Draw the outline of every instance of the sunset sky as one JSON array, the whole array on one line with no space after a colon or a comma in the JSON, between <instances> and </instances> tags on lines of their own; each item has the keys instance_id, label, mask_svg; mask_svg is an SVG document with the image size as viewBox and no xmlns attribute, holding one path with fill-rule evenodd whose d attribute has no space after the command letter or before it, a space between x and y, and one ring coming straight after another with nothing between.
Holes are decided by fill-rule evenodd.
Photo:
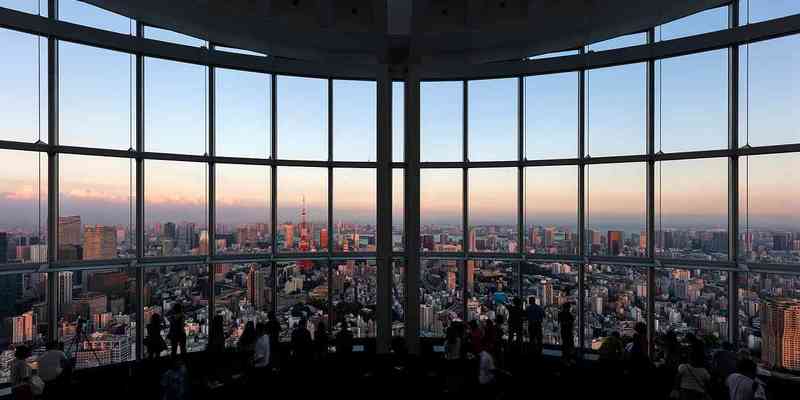
<instances>
[{"instance_id":1,"label":"sunset sky","mask_svg":"<svg viewBox=\"0 0 800 400\"><path fill-rule=\"evenodd\" d=\"M130 55L68 43L60 44L60 124L62 144L127 150L132 144ZM657 62L656 151L670 152L721 149L727 146L727 49ZM797 69L800 35L741 47L740 142L757 146L800 142L797 119L800 97ZM147 151L195 154L206 153L205 67L147 58L145 83L146 145ZM635 64L587 72L587 154L591 157L645 153L645 64ZM727 227L727 159L664 162L657 166L657 220L665 226ZM37 38L0 28L0 140L34 142L39 138L38 106L41 100L41 135L46 141L46 41L41 41L42 66L41 96L37 96ZM128 159L61 155L60 194L61 215L82 214L84 223L129 224L133 165ZM270 153L270 75L217 69L217 155L266 158ZM578 74L573 72L524 78L526 159L577 158ZM283 159L327 160L327 80L277 76L278 158ZM796 228L800 223L800 154L753 156L741 171L742 209L752 224ZM469 159L473 161L517 159L516 78L469 82ZM146 222L191 221L203 224L206 218L206 168L205 164L148 160L145 164ZM644 227L645 164L593 165L587 168L587 224ZM375 82L335 81L333 87L334 160L376 161ZM458 82L423 82L421 94L421 159L425 161L460 161L462 157L462 83ZM0 229L35 226L40 216L46 221L45 207L39 214L39 197L46 204L46 155L41 155L43 179L39 186L37 153L0 150ZM577 225L577 166L525 168L525 223ZM268 222L270 213L269 167L221 165L217 167L218 223ZM515 224L517 168L469 171L470 224ZM278 222L298 220L301 200L305 196L310 220L321 223L327 221L328 170L317 168L279 167L277 183ZM376 223L376 172L369 169L338 169L333 173L334 221ZM421 171L421 224L443 223L462 224L462 170L436 169ZM103 13L77 2L61 0L61 18L128 34L129 19ZM666 39L725 28L728 19L725 10L712 10L666 26L656 36ZM750 19L754 22L800 12L800 1L752 1ZM394 84L393 130L402 133L402 83ZM589 46L594 50L642 43L643 35L633 35ZM148 30L148 37L199 46L198 40L157 30ZM402 217L402 174L395 170L394 221ZM0 6L36 13L36 1L0 0ZM393 137L395 161L402 161L402 134Z\"/></svg>"}]
</instances>

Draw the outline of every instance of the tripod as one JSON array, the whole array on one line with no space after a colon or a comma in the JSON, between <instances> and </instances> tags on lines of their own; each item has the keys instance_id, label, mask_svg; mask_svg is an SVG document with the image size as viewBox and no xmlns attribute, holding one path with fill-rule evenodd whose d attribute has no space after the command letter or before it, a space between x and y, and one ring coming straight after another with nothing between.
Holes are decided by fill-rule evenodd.
<instances>
[{"instance_id":1,"label":"tripod","mask_svg":"<svg viewBox=\"0 0 800 400\"><path fill-rule=\"evenodd\" d=\"M76 332L70 343L65 348L65 352L71 356L76 354L73 364L73 369L77 363L77 352L81 351L81 343L88 343L89 352L93 355L98 367L102 364L95 348L91 344L91 339L85 332L85 326L87 322L83 318L79 316L76 322ZM85 351L86 346L84 346Z\"/></svg>"}]
</instances>

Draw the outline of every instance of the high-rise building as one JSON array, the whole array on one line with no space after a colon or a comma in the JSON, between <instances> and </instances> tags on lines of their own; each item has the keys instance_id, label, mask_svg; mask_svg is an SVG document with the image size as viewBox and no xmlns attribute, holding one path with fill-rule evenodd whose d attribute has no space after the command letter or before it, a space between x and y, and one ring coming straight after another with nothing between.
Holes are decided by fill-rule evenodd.
<instances>
[{"instance_id":1,"label":"high-rise building","mask_svg":"<svg viewBox=\"0 0 800 400\"><path fill-rule=\"evenodd\" d=\"M9 261L8 250L9 243L8 236L7 232L0 232L0 264L5 263Z\"/></svg>"},{"instance_id":2,"label":"high-rise building","mask_svg":"<svg viewBox=\"0 0 800 400\"><path fill-rule=\"evenodd\" d=\"M800 371L800 299L780 298L770 298L762 301L761 314L762 362L770 367Z\"/></svg>"},{"instance_id":3,"label":"high-rise building","mask_svg":"<svg viewBox=\"0 0 800 400\"><path fill-rule=\"evenodd\" d=\"M327 249L328 244L329 240L329 236L327 228L322 228L320 231L320 247L323 249Z\"/></svg>"},{"instance_id":4,"label":"high-rise building","mask_svg":"<svg viewBox=\"0 0 800 400\"><path fill-rule=\"evenodd\" d=\"M59 217L58 226L58 241L59 245L81 245L82 242L81 237L81 216L65 216L63 217Z\"/></svg>"},{"instance_id":5,"label":"high-rise building","mask_svg":"<svg viewBox=\"0 0 800 400\"><path fill-rule=\"evenodd\" d=\"M47 262L47 245L43 244L36 244L30 246L30 262Z\"/></svg>"},{"instance_id":6,"label":"high-rise building","mask_svg":"<svg viewBox=\"0 0 800 400\"><path fill-rule=\"evenodd\" d=\"M72 299L73 277L73 272L67 271L63 272L58 272L58 292L56 297L58 306L59 313L62 314L66 306L71 303Z\"/></svg>"},{"instance_id":7,"label":"high-rise building","mask_svg":"<svg viewBox=\"0 0 800 400\"><path fill-rule=\"evenodd\" d=\"M162 236L168 239L175 240L177 239L177 231L176 224L172 222L168 222L163 225L162 230Z\"/></svg>"},{"instance_id":8,"label":"high-rise building","mask_svg":"<svg viewBox=\"0 0 800 400\"><path fill-rule=\"evenodd\" d=\"M468 290L472 289L474 284L475 262L474 260L469 260L466 264L466 283Z\"/></svg>"},{"instance_id":9,"label":"high-rise building","mask_svg":"<svg viewBox=\"0 0 800 400\"><path fill-rule=\"evenodd\" d=\"M647 249L647 232L645 231L641 231L639 237L639 250L643 250Z\"/></svg>"},{"instance_id":10,"label":"high-rise building","mask_svg":"<svg viewBox=\"0 0 800 400\"><path fill-rule=\"evenodd\" d=\"M555 227L547 227L544 231L544 243L545 247L549 247L553 245L555 237L556 229Z\"/></svg>"},{"instance_id":11,"label":"high-rise building","mask_svg":"<svg viewBox=\"0 0 800 400\"><path fill-rule=\"evenodd\" d=\"M622 252L623 246L623 231L615 231L611 230L613 231L608 231L607 239L608 245L607 247L609 255L617 256Z\"/></svg>"},{"instance_id":12,"label":"high-rise building","mask_svg":"<svg viewBox=\"0 0 800 400\"><path fill-rule=\"evenodd\" d=\"M87 225L84 229L84 242L83 251L85 260L97 260L112 259L117 256L116 229L110 226L92 225Z\"/></svg>"},{"instance_id":13,"label":"high-rise building","mask_svg":"<svg viewBox=\"0 0 800 400\"><path fill-rule=\"evenodd\" d=\"M789 250L789 241L788 234L784 233L777 233L772 236L773 244L773 250L778 251L784 251Z\"/></svg>"},{"instance_id":14,"label":"high-rise building","mask_svg":"<svg viewBox=\"0 0 800 400\"><path fill-rule=\"evenodd\" d=\"M474 251L478 250L477 244L476 241L477 237L475 229L470 229L469 234L469 246L468 251Z\"/></svg>"},{"instance_id":15,"label":"high-rise building","mask_svg":"<svg viewBox=\"0 0 800 400\"><path fill-rule=\"evenodd\" d=\"M250 267L247 278L247 294L249 302L257 309L263 309L267 302L265 294L267 271L261 269L254 265Z\"/></svg>"},{"instance_id":16,"label":"high-rise building","mask_svg":"<svg viewBox=\"0 0 800 400\"><path fill-rule=\"evenodd\" d=\"M287 223L283 225L284 231L284 235L285 249L289 249L293 248L294 242L294 225L290 223Z\"/></svg>"}]
</instances>

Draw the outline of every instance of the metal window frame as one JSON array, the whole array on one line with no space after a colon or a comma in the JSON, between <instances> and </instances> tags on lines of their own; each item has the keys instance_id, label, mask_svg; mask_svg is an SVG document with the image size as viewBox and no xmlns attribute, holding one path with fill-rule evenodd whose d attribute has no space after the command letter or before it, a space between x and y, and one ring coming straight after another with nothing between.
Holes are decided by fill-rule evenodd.
<instances>
[{"instance_id":1,"label":"metal window frame","mask_svg":"<svg viewBox=\"0 0 800 400\"><path fill-rule=\"evenodd\" d=\"M48 143L29 143L0 140L0 149L48 153L48 263L0 265L1 274L47 272L48 294L58 293L58 272L89 269L135 268L137 280L137 359L141 359L143 348L143 294L146 267L205 264L209 269L209 321L214 319L214 265L223 262L259 263L270 267L273 292L272 310L277 306L277 263L302 259L324 260L331 274L333 261L354 259L378 260L379 303L391 300L391 271L394 258L404 257L406 305L406 336L411 352L419 352L419 297L407 294L418 292L421 259L443 259L460 261L466 303L466 261L507 260L517 265L517 289L520 294L522 264L530 262L564 262L579 266L578 328L581 348L585 345L585 267L593 263L648 268L648 325L653 346L655 270L663 268L718 270L729 272L729 338L738 345L738 273L771 273L800 275L800 265L755 264L738 260L738 158L754 155L800 152L800 143L741 148L738 143L739 45L800 34L800 14L739 27L739 0L729 4L729 29L655 43L653 29L648 31L648 45L596 52L579 51L577 55L482 65L414 65L400 72L385 64L379 68L349 65L322 65L282 59L219 52L211 44L207 50L143 38L144 24L137 23L136 35L123 35L58 20L58 0L48 0L48 17L40 17L0 7L0 27L33 34L47 39ZM100 261L58 262L58 181L59 154L67 154L127 158L136 162L136 258ZM58 44L62 40L101 48L127 52L136 56L136 147L124 150L59 145ZM654 167L660 161L723 157L729 158L728 179L729 261L723 262L658 258L654 253ZM729 141L727 149L668 153L654 152L654 73L657 60L727 48L729 56L728 93ZM148 159L205 163L208 169L208 210L209 256L144 257L144 221L145 183L144 164ZM153 57L208 66L208 155L145 152L144 107L144 57ZM647 165L647 208L648 256L640 259L586 256L585 171L586 165L643 162ZM586 72L591 69L646 61L647 65L647 154L585 158ZM271 252L262 254L215 254L216 219L215 212L215 164L265 165L270 168L270 200ZM377 161L333 161L333 107L332 79L377 80L378 132L391 132L391 88L394 79L405 79L405 162L392 161L391 139L378 134ZM527 167L569 165L578 167L578 250L576 255L527 255L524 249L524 174ZM215 153L215 79L216 67L270 74L270 154L269 158L221 157ZM579 72L578 151L575 158L526 160L525 155L524 77L562 72ZM277 167L325 167L328 171L328 250L324 253L279 253L277 247ZM277 159L277 95L278 75L315 77L328 79L328 159L316 161ZM478 253L469 248L468 172L472 168L490 168L511 167L518 169L517 200L518 251L514 253ZM518 78L518 155L516 160L471 162L468 158L468 80L509 77ZM360 254L337 252L333 245L333 170L337 168L372 168L378 172L378 201L379 251ZM437 168L462 169L464 243L461 251L450 253L421 253L419 248L420 170ZM420 84L424 80L460 80L463 86L463 156L460 162L419 162ZM404 168L404 252L391 250L391 180L394 168ZM386 310L379 308L381 319L378 332L379 351L387 353L392 324ZM58 305L48 298L48 337L58 339Z\"/></svg>"}]
</instances>

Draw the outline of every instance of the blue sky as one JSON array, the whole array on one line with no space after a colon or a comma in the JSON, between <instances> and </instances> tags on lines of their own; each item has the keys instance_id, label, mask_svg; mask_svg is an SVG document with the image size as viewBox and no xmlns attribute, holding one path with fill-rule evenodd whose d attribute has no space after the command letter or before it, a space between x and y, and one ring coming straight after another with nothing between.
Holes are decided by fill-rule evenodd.
<instances>
[{"instance_id":1,"label":"blue sky","mask_svg":"<svg viewBox=\"0 0 800 400\"><path fill-rule=\"evenodd\" d=\"M63 42L60 49L61 144L121 149L131 146L131 57L127 54ZM727 49L657 61L657 151L674 152L725 148L727 131ZM800 143L796 114L800 104L797 71L800 37L794 36L741 47L741 77L751 85L740 84L740 142L755 145ZM196 154L206 153L205 67L163 60L146 59L146 149L150 151ZM641 154L645 149L645 64L638 64L588 71L587 151L590 156ZM217 154L226 156L267 158L270 149L270 75L221 69L217 71ZM524 156L530 159L575 158L577 154L578 74L574 72L524 78ZM0 28L0 50L6 56L0 66L0 139L33 142L42 134L46 141L46 80L38 87L36 37ZM285 159L324 160L328 157L328 86L325 80L278 76L278 158ZM469 81L469 160L513 160L517 158L517 79ZM127 160L105 160L76 156L62 170L62 211L94 215L99 224L127 220L130 173ZM375 83L336 80L333 85L334 160L375 161ZM677 162L663 165L664 176L673 182L664 192L664 220L676 224L699 219L715 225L726 211L713 200L726 189L710 185L728 172L721 163ZM461 161L463 142L463 88L460 82L424 82L421 93L421 157L423 161ZM152 218L193 219L204 214L203 164L153 164L147 176L148 213ZM643 167L590 167L590 221L605 220L639 224L643 201ZM526 168L526 222L574 224L576 168ZM771 193L750 197L751 216L763 215L763 223L776 223L798 214L800 207L792 192L767 183L779 176L792 188L798 156L769 156L752 163L750 181ZM0 177L0 217L7 221L32 221L38 217L32 204L39 195L35 155L3 152L9 166ZM327 179L324 171L283 168L278 171L280 221L296 218L300 198L304 195L315 220L327 219ZM268 215L268 195L257 189L268 175L265 169L232 167L223 171L226 181L225 220L236 222ZM374 222L374 172L338 171L334 178L334 218ZM423 221L461 223L461 171L423 172ZM75 1L60 1L60 19L127 34L131 29L130 20ZM717 8L659 27L656 39L664 40L726 28L728 11ZM470 188L486 191L488 198L515 199L515 171L482 171L470 176ZM471 193L470 221L513 223L515 202L482 200L479 193ZM755 22L800 12L800 1L752 1L748 20ZM148 37L200 47L202 40L158 29L146 29ZM588 46L595 51L644 43L645 35L635 34ZM403 83L394 83L393 130L403 132ZM36 13L36 0L0 0L0 6ZM402 133L393 137L394 161L402 161ZM40 41L42 66L46 65L46 42ZM748 19L744 1L742 23ZM697 195L707 189L708 197Z\"/></svg>"}]
</instances>

